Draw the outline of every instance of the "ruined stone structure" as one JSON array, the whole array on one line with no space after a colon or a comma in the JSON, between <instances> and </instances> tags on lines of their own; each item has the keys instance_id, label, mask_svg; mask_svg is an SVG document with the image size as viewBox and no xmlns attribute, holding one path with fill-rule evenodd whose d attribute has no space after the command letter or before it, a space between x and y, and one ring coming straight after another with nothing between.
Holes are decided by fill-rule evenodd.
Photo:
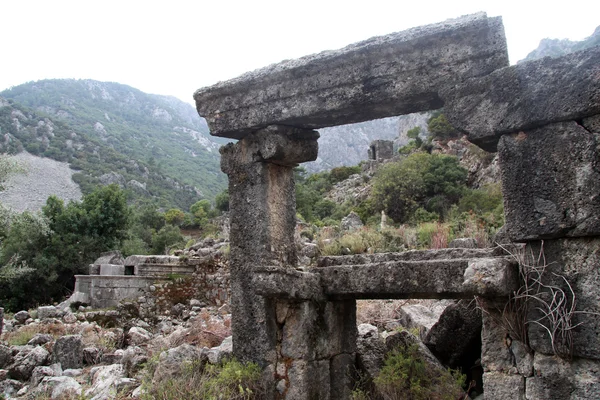
<instances>
[{"instance_id":1,"label":"ruined stone structure","mask_svg":"<svg viewBox=\"0 0 600 400\"><path fill-rule=\"evenodd\" d=\"M107 252L90 265L90 275L76 275L76 280L74 293L70 300L90 305L95 308L104 308L117 306L121 301L144 299L140 307L148 315L160 310L167 310L179 302L184 303L190 299L204 300L208 304L221 305L229 300L230 294L229 272L227 265L212 257L193 258L172 256L146 256L134 255L123 259L119 252Z\"/></svg>"},{"instance_id":2,"label":"ruined stone structure","mask_svg":"<svg viewBox=\"0 0 600 400\"><path fill-rule=\"evenodd\" d=\"M234 353L238 358L262 365L269 397L288 399L349 399L356 348L356 299L391 298L478 298L485 307L482 352L486 399L593 399L600 397L600 292L595 287L600 280L600 200L598 147L600 132L600 47L554 60L545 59L509 67L501 19L478 14L368 40L348 47L274 65L195 92L198 113L207 119L212 134L240 140L221 149L223 170L229 177L231 220L231 252L232 320ZM494 249L460 249L322 258L317 268L307 271L297 269L294 243L295 209L293 166L316 158L318 133L313 129L439 108L443 106L450 121L481 148L500 151L507 232L512 241L525 242L535 255L544 244L547 265L539 298L552 298L559 288L576 295L566 300L570 308L576 297L577 312L567 316L572 327L570 348L549 339L545 326L529 323L525 334L519 337L500 322L513 311L502 312L511 294L523 287L516 258ZM525 319L537 320L534 306ZM554 358L565 351L574 357Z\"/></svg>"},{"instance_id":3,"label":"ruined stone structure","mask_svg":"<svg viewBox=\"0 0 600 400\"><path fill-rule=\"evenodd\" d=\"M368 159L376 161L386 160L391 158L394 156L393 145L393 141L389 140L375 140L369 145L368 155Z\"/></svg>"}]
</instances>

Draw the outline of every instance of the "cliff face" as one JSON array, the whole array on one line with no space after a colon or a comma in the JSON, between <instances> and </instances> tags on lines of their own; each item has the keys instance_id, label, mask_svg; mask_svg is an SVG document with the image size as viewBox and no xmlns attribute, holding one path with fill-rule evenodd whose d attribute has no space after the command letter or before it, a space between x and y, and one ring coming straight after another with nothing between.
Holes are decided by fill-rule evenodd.
<instances>
[{"instance_id":1,"label":"cliff face","mask_svg":"<svg viewBox=\"0 0 600 400\"><path fill-rule=\"evenodd\" d=\"M518 61L518 63L528 61L539 59L545 57L558 57L573 52L600 45L600 26L598 26L592 35L581 41L573 41L566 39L552 39L546 38L541 40L538 47L527 55L525 59Z\"/></svg>"},{"instance_id":2,"label":"cliff face","mask_svg":"<svg viewBox=\"0 0 600 400\"><path fill-rule=\"evenodd\" d=\"M421 127L423 136L427 133L427 121L430 113L416 113L402 116L387 118L354 124L320 129L321 136L319 140L319 155L316 161L303 165L310 173L318 172L341 166L351 166L356 165L361 161L367 159L367 153L369 145L374 139L393 140L396 148L407 143L409 139L405 136L408 130L416 126Z\"/></svg>"}]
</instances>

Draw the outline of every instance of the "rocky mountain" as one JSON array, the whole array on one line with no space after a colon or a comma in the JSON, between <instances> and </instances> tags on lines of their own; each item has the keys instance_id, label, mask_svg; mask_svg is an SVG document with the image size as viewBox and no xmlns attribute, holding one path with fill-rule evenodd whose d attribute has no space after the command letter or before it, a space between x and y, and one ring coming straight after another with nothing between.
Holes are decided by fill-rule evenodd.
<instances>
[{"instance_id":1,"label":"rocky mountain","mask_svg":"<svg viewBox=\"0 0 600 400\"><path fill-rule=\"evenodd\" d=\"M546 38L541 40L538 47L527 55L525 59L518 61L520 62L529 61L546 57L559 57L566 54L591 47L600 45L600 26L598 26L592 35L581 41L573 41L566 39L552 39Z\"/></svg>"},{"instance_id":2,"label":"rocky mountain","mask_svg":"<svg viewBox=\"0 0 600 400\"><path fill-rule=\"evenodd\" d=\"M78 173L73 176L85 194L98 184L116 183L130 190L134 198L157 198L163 206L178 206L185 209L200 198L211 198L226 186L226 176L220 172L218 147L225 141L210 136L205 121L200 118L192 106L173 97L147 94L126 85L88 80L46 80L23 84L0 93L5 98L0 105L0 132L3 136L0 151L12 154L26 149L31 154L69 163Z\"/></svg>"},{"instance_id":3,"label":"rocky mountain","mask_svg":"<svg viewBox=\"0 0 600 400\"><path fill-rule=\"evenodd\" d=\"M425 136L427 132L427 123L430 113L416 113L397 117L392 117L359 123L319 129L321 136L319 140L319 155L317 160L303 165L310 173L318 172L341 166L351 166L356 165L361 161L367 159L368 145L374 140L382 139L395 141L395 147L404 146L409 140L405 135L408 130L416 126L421 127L421 134Z\"/></svg>"}]
</instances>

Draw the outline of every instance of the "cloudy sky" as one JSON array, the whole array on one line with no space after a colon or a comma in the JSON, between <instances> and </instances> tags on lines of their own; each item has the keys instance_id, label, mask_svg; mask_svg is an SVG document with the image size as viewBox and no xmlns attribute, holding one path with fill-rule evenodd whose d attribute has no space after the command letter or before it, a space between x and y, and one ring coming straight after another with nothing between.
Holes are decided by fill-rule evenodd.
<instances>
[{"instance_id":1,"label":"cloudy sky","mask_svg":"<svg viewBox=\"0 0 600 400\"><path fill-rule=\"evenodd\" d=\"M0 4L0 30L2 37L0 64L0 90L29 81L54 78L76 78L120 82L150 93L172 95L191 103L194 90L272 63L330 49L335 49L372 37L485 10L488 16L503 16L511 64L523 58L545 37L580 40L590 35L600 23L600 0L543 1L531 0L474 1L380 0L278 0L192 0L146 1L130 0L76 1L54 0L2 0Z\"/></svg>"}]
</instances>

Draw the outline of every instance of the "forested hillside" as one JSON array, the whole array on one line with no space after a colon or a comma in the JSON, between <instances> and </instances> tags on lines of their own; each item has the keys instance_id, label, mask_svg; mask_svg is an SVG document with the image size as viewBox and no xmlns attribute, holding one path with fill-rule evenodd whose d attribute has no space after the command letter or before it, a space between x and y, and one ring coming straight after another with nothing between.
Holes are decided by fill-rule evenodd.
<instances>
[{"instance_id":1,"label":"forested hillside","mask_svg":"<svg viewBox=\"0 0 600 400\"><path fill-rule=\"evenodd\" d=\"M4 91L0 95L13 101L1 108L0 127L4 136L3 152L15 152L24 149L33 154L69 162L73 168L82 172L74 177L80 185L84 193L88 193L98 184L116 183L128 189L133 197L152 197L165 206L175 205L186 209L200 198L212 198L225 187L226 177L220 172L218 150L220 143L208 135L206 124L190 105L172 97L147 94L125 85L87 80L45 80L21 85Z\"/></svg>"}]
</instances>

